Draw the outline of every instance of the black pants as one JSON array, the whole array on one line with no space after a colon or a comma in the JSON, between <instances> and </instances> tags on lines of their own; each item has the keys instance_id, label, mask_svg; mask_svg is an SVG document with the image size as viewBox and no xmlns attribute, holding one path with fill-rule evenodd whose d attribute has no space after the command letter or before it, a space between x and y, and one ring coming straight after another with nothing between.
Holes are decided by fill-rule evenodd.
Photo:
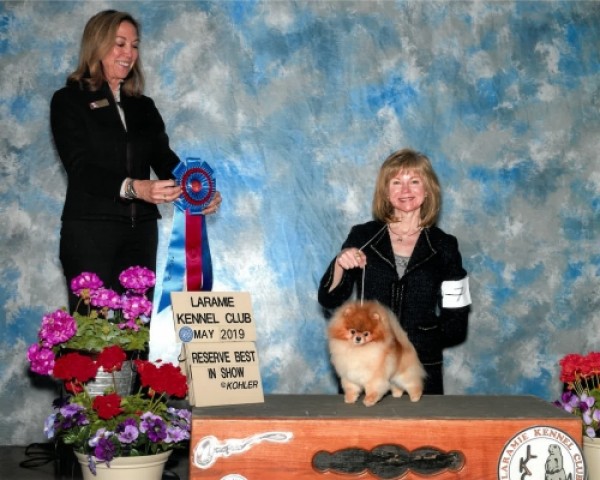
<instances>
[{"instance_id":1,"label":"black pants","mask_svg":"<svg viewBox=\"0 0 600 480\"><path fill-rule=\"evenodd\" d=\"M73 294L70 288L71 280L83 272L91 272L97 274L106 287L121 293L123 290L118 278L122 271L131 266L143 266L155 271L156 267L156 256L158 241L158 229L156 219L139 223L134 226L126 222L98 221L63 221L61 230L60 247L60 259L69 292L69 312L75 312L79 298ZM148 298L151 299L152 292L148 292Z\"/></svg>"},{"instance_id":2,"label":"black pants","mask_svg":"<svg viewBox=\"0 0 600 480\"><path fill-rule=\"evenodd\" d=\"M440 363L430 364L424 365L427 375L424 385L424 394L429 395L444 395L443 376L443 365L441 361Z\"/></svg>"}]
</instances>

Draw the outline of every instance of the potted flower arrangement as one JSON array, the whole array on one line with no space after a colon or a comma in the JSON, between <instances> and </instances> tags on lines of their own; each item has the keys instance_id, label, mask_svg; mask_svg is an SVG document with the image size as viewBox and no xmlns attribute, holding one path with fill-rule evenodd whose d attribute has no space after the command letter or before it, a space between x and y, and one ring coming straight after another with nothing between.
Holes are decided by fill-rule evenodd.
<instances>
[{"instance_id":1,"label":"potted flower arrangement","mask_svg":"<svg viewBox=\"0 0 600 480\"><path fill-rule=\"evenodd\" d=\"M152 304L146 297L146 293L155 283L155 275L151 270L135 265L122 272L119 279L126 292L121 294L106 288L96 274L85 272L73 279L70 288L79 298L79 304L72 316L62 308L44 315L38 334L38 342L30 346L27 353L32 371L63 382L65 394L54 402L55 412L48 417L44 429L49 439L54 439L59 446L70 445L82 464L84 477L100 479L117 470L117 462L154 458L149 466L135 467L144 480L160 479L164 465L173 449L184 445L189 438L191 414L187 409L175 409L170 399L186 397L187 382L179 367L171 364L162 364L134 358L148 348L149 326ZM125 370L137 373L139 386L132 380L126 389L120 388L120 379ZM126 478L132 480L133 471L129 465ZM158 472L149 472L146 468L159 468Z\"/></svg>"},{"instance_id":2,"label":"potted flower arrangement","mask_svg":"<svg viewBox=\"0 0 600 480\"><path fill-rule=\"evenodd\" d=\"M179 367L169 363L156 364L146 360L134 360L135 368L139 372L140 386L136 393L124 396L118 394L110 387L103 395L91 396L86 388L86 382L95 377L97 370L101 367L108 372L120 371L126 358L125 352L118 346L105 347L95 359L74 352L58 357L52 375L62 380L69 395L54 402L55 411L46 420L44 430L48 438L62 441L66 445L71 445L83 468L84 478L108 478L122 464L116 463L123 460L128 463L126 479L134 480L129 460L142 461L153 458L149 465L140 464L136 471L145 480L151 480L153 473L160 480L164 464L173 449L184 446L190 437L191 412L184 408L176 408L168 403L168 399L185 397L187 393L187 381Z\"/></svg>"},{"instance_id":3,"label":"potted flower arrangement","mask_svg":"<svg viewBox=\"0 0 600 480\"><path fill-rule=\"evenodd\" d=\"M560 359L560 379L565 386L561 398L554 403L568 412L576 415L581 418L584 444L583 449L588 469L588 474L590 479L600 478L600 352L591 352L586 355L576 354L569 354Z\"/></svg>"}]
</instances>

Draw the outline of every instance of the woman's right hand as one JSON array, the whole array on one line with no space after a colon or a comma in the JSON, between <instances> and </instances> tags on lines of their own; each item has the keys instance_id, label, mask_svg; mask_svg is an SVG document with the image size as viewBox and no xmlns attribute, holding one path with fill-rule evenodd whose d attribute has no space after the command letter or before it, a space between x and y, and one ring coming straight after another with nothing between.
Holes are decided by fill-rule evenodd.
<instances>
[{"instance_id":1,"label":"woman's right hand","mask_svg":"<svg viewBox=\"0 0 600 480\"><path fill-rule=\"evenodd\" d=\"M345 270L356 268L364 268L366 265L366 255L360 250L356 248L348 248L341 251L338 255L336 259L336 264L340 267Z\"/></svg>"},{"instance_id":2,"label":"woman's right hand","mask_svg":"<svg viewBox=\"0 0 600 480\"><path fill-rule=\"evenodd\" d=\"M344 270L349 270L355 268L364 268L366 265L366 255L360 250L356 248L348 248L341 251L336 258L335 263L332 281L329 290L330 293L341 282Z\"/></svg>"},{"instance_id":3,"label":"woman's right hand","mask_svg":"<svg viewBox=\"0 0 600 480\"><path fill-rule=\"evenodd\" d=\"M181 195L182 191L181 187L177 184L175 180L133 180L133 186L137 195L137 198L146 202L156 204L162 204L172 202L176 200Z\"/></svg>"}]
</instances>

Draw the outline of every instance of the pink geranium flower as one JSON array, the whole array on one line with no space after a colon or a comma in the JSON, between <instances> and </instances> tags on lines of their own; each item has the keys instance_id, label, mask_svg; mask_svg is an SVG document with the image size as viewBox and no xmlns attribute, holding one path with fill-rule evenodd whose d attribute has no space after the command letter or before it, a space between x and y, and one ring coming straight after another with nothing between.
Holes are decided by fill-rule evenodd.
<instances>
[{"instance_id":1,"label":"pink geranium flower","mask_svg":"<svg viewBox=\"0 0 600 480\"><path fill-rule=\"evenodd\" d=\"M73 317L63 310L59 309L52 313L43 316L41 327L38 334L43 347L51 347L67 341L76 333L77 329L76 323Z\"/></svg>"},{"instance_id":2,"label":"pink geranium flower","mask_svg":"<svg viewBox=\"0 0 600 480\"><path fill-rule=\"evenodd\" d=\"M154 272L144 267L136 266L131 266L120 274L119 279L123 287L136 293L142 295L150 288L155 285L156 279Z\"/></svg>"},{"instance_id":3,"label":"pink geranium flower","mask_svg":"<svg viewBox=\"0 0 600 480\"><path fill-rule=\"evenodd\" d=\"M54 369L55 361L55 356L52 350L34 343L28 348L27 355L30 365L30 369L34 372L43 375L50 375Z\"/></svg>"},{"instance_id":4,"label":"pink geranium flower","mask_svg":"<svg viewBox=\"0 0 600 480\"><path fill-rule=\"evenodd\" d=\"M70 287L74 294L80 296L83 290L92 290L97 289L103 287L103 283L101 279L94 273L88 272L84 272L72 279Z\"/></svg>"},{"instance_id":5,"label":"pink geranium flower","mask_svg":"<svg viewBox=\"0 0 600 480\"><path fill-rule=\"evenodd\" d=\"M104 288L100 288L90 292L90 301L91 305L96 307L103 308L107 308L111 310L116 310L121 308L121 297L118 293L113 290Z\"/></svg>"}]
</instances>

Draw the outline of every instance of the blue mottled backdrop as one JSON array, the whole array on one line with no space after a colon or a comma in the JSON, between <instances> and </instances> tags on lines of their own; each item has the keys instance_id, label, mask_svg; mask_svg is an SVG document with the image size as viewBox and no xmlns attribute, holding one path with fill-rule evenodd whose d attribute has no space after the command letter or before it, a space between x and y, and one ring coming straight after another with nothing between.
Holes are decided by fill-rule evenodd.
<instances>
[{"instance_id":1,"label":"blue mottled backdrop","mask_svg":"<svg viewBox=\"0 0 600 480\"><path fill-rule=\"evenodd\" d=\"M534 394L550 401L558 395L557 361L563 353L600 349L599 277L600 137L600 3L571 1L437 2L414 1L154 1L116 2L7 1L0 3L0 328L0 443L22 444L43 439L42 426L55 391L27 373L26 347L34 341L42 314L67 302L58 257L59 220L66 179L53 148L49 130L49 100L75 66L81 32L87 19L102 8L129 10L143 24L141 53L148 79L147 94L154 98L165 119L174 150L182 157L200 157L213 166L225 201L219 215L210 218L209 229L217 289L252 293L263 382L267 393L335 393L335 384L326 349L323 319L315 297L318 280L352 225L369 219L374 177L381 162L391 151L408 145L431 156L443 184L444 202L440 226L458 237L470 278L474 303L467 343L447 352L446 386L451 394ZM170 228L172 210L163 208L160 260Z\"/></svg>"}]
</instances>

